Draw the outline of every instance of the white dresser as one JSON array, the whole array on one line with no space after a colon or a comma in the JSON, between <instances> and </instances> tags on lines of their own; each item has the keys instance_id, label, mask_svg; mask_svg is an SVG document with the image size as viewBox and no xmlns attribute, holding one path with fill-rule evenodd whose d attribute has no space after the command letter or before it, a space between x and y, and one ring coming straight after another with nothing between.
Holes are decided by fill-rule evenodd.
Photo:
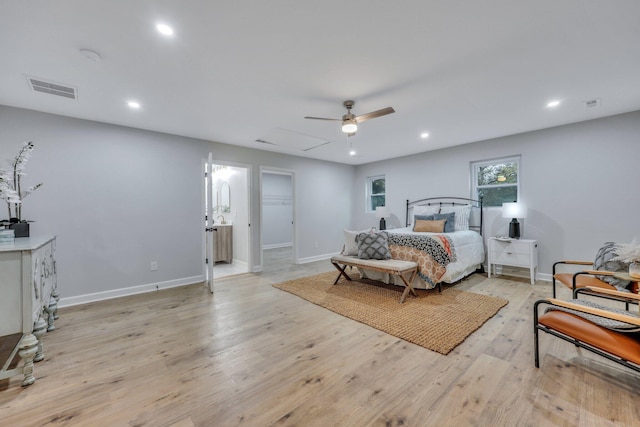
<instances>
[{"instance_id":1,"label":"white dresser","mask_svg":"<svg viewBox=\"0 0 640 427\"><path fill-rule=\"evenodd\" d=\"M32 374L33 362L44 359L41 337L45 332L54 330L59 295L57 291L57 270L55 257L56 241L55 236L35 236L26 238L16 238L14 245L0 245L0 337L22 335L11 357L18 355L23 359L23 366L19 369L7 369L9 365L5 359L1 361L0 379L23 373L26 377L22 385L30 385L35 379Z\"/></svg>"},{"instance_id":2,"label":"white dresser","mask_svg":"<svg viewBox=\"0 0 640 427\"><path fill-rule=\"evenodd\" d=\"M537 240L521 239L504 239L491 236L488 240L488 277L490 277L494 271L496 264L501 265L520 267L524 267L530 269L530 276L531 284L534 284L538 265Z\"/></svg>"}]
</instances>

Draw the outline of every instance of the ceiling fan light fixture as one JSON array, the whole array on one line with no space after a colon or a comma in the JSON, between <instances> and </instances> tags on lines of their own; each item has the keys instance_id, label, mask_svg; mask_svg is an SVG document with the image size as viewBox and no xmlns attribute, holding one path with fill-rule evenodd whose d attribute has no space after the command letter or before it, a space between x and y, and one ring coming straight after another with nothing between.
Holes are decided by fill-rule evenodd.
<instances>
[{"instance_id":1,"label":"ceiling fan light fixture","mask_svg":"<svg viewBox=\"0 0 640 427\"><path fill-rule=\"evenodd\" d=\"M356 132L358 128L357 125L356 121L352 119L348 119L343 121L341 129L343 133L351 134Z\"/></svg>"}]
</instances>

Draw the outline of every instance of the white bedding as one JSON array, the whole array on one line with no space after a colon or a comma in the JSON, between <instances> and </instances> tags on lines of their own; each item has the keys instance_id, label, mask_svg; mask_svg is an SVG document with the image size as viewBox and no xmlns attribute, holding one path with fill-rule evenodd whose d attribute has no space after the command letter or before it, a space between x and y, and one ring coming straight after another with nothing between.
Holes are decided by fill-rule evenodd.
<instances>
[{"instance_id":1,"label":"white bedding","mask_svg":"<svg viewBox=\"0 0 640 427\"><path fill-rule=\"evenodd\" d=\"M458 231L451 233L446 233L452 242L452 249L455 256L455 261L450 262L447 266L446 271L440 282L453 283L474 272L484 261L484 245L482 236L477 231L467 230L465 231ZM404 286L399 277L371 270L359 269L362 277L382 281L386 283L393 283L400 286ZM402 228L387 230L388 233L429 235L433 235L437 233L414 232L410 227ZM417 275L412 285L418 289L429 289L433 288Z\"/></svg>"}]
</instances>

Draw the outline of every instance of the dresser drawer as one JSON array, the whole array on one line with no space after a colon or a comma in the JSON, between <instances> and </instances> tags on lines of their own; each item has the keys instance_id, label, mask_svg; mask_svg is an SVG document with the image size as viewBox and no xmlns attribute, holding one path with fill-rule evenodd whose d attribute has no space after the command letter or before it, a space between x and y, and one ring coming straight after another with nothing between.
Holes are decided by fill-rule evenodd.
<instances>
[{"instance_id":1,"label":"dresser drawer","mask_svg":"<svg viewBox=\"0 0 640 427\"><path fill-rule=\"evenodd\" d=\"M495 252L492 257L492 263L499 264L509 265L514 266L530 266L530 255L526 254L506 252Z\"/></svg>"},{"instance_id":2,"label":"dresser drawer","mask_svg":"<svg viewBox=\"0 0 640 427\"><path fill-rule=\"evenodd\" d=\"M514 241L508 242L504 242L497 240L492 240L492 247L491 249L496 255L500 253L511 254L522 254L528 257L531 253L531 246L529 243Z\"/></svg>"},{"instance_id":3,"label":"dresser drawer","mask_svg":"<svg viewBox=\"0 0 640 427\"><path fill-rule=\"evenodd\" d=\"M488 242L488 272L490 278L495 268L497 271L496 265L503 265L515 267L524 267L529 268L530 274L531 284L535 284L535 276L538 262L537 255L537 241L529 239L511 240L504 240L492 237Z\"/></svg>"}]
</instances>

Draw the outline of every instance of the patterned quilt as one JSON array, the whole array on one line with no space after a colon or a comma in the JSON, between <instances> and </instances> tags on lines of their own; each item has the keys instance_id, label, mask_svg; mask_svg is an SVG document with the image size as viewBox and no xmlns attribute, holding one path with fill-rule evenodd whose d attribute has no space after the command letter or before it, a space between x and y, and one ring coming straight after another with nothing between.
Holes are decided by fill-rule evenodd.
<instances>
[{"instance_id":1,"label":"patterned quilt","mask_svg":"<svg viewBox=\"0 0 640 427\"><path fill-rule=\"evenodd\" d=\"M455 262L455 252L453 248L451 239L447 236L443 234L430 235L402 234L390 233L388 243L392 258L397 259L416 262L418 265L418 274L431 288L435 287L445 273L447 265L451 262Z\"/></svg>"}]
</instances>

